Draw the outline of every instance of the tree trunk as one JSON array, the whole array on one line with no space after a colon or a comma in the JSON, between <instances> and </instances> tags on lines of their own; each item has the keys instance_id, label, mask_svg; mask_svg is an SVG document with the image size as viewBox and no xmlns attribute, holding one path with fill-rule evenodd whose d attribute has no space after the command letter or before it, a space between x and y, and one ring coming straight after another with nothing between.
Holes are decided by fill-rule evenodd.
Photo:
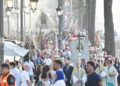
<instances>
[{"instance_id":1,"label":"tree trunk","mask_svg":"<svg viewBox=\"0 0 120 86\"><path fill-rule=\"evenodd\" d=\"M4 39L4 19L2 18L4 18L3 5L3 0L0 0L0 66L4 61L4 43L3 45L4 41L3 43Z\"/></svg>"},{"instance_id":2,"label":"tree trunk","mask_svg":"<svg viewBox=\"0 0 120 86\"><path fill-rule=\"evenodd\" d=\"M115 44L114 31L113 19L112 12L112 2L114 1L110 0L104 0L104 12L105 26L105 49L109 55L115 55Z\"/></svg>"},{"instance_id":3,"label":"tree trunk","mask_svg":"<svg viewBox=\"0 0 120 86\"><path fill-rule=\"evenodd\" d=\"M95 31L95 16L96 4L96 0L87 0L86 2L86 6L87 10L86 8L87 19L86 17L87 21L87 25L88 27L87 26L88 32L88 38L90 41L92 45L94 45Z\"/></svg>"},{"instance_id":4,"label":"tree trunk","mask_svg":"<svg viewBox=\"0 0 120 86\"><path fill-rule=\"evenodd\" d=\"M79 2L78 7L78 28L79 30L83 30L83 25L84 13L84 5L83 0L78 0L78 4Z\"/></svg>"}]
</instances>

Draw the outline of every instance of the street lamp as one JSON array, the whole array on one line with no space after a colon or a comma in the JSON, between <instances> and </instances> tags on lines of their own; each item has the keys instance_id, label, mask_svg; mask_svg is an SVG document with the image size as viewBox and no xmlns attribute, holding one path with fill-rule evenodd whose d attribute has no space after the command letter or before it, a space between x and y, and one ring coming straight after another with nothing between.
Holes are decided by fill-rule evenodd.
<instances>
[{"instance_id":1,"label":"street lamp","mask_svg":"<svg viewBox=\"0 0 120 86\"><path fill-rule=\"evenodd\" d=\"M6 8L7 21L8 33L8 39L10 35L10 33L9 35L10 29L10 15L11 13L9 8Z\"/></svg>"},{"instance_id":2,"label":"street lamp","mask_svg":"<svg viewBox=\"0 0 120 86\"><path fill-rule=\"evenodd\" d=\"M38 0L30 0L30 6L32 11L33 11L34 13L37 8L37 4Z\"/></svg>"},{"instance_id":3,"label":"street lamp","mask_svg":"<svg viewBox=\"0 0 120 86\"><path fill-rule=\"evenodd\" d=\"M63 24L63 20L62 22L63 15L62 17L63 11L62 7L58 5L58 8L56 8L57 13L59 20L59 41L58 39L59 45L59 50L61 50L62 43L61 42L62 36L61 38L62 34L62 30L63 26L62 28Z\"/></svg>"},{"instance_id":4,"label":"street lamp","mask_svg":"<svg viewBox=\"0 0 120 86\"><path fill-rule=\"evenodd\" d=\"M9 37L9 28L10 24L9 26L10 20L10 11L12 10L13 6L13 0L6 0L7 8L6 9L6 13L8 21L7 24L8 22L8 39Z\"/></svg>"},{"instance_id":5,"label":"street lamp","mask_svg":"<svg viewBox=\"0 0 120 86\"><path fill-rule=\"evenodd\" d=\"M10 11L13 7L13 0L6 0L7 4L7 7Z\"/></svg>"},{"instance_id":6,"label":"street lamp","mask_svg":"<svg viewBox=\"0 0 120 86\"><path fill-rule=\"evenodd\" d=\"M63 10L62 7L58 6L58 7L57 9L56 7L57 15L60 16L63 14Z\"/></svg>"}]
</instances>

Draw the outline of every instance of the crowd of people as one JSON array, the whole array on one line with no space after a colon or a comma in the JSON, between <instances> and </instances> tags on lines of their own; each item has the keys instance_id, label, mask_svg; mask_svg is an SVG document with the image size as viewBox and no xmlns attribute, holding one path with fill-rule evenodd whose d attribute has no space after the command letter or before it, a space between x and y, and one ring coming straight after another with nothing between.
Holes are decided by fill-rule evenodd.
<instances>
[{"instance_id":1,"label":"crowd of people","mask_svg":"<svg viewBox=\"0 0 120 86\"><path fill-rule=\"evenodd\" d=\"M24 61L17 61L11 62L7 59L1 66L0 86L120 86L120 65L119 58L109 55L105 52L101 60L97 54L96 47L93 52L91 51L90 50L89 60L87 59L82 59L81 57L77 57L78 59L74 64L72 60L71 61L72 55L69 45L65 45L65 48L59 52L54 48L52 49L48 48L44 50L36 50L33 42L31 42L31 45L28 46L29 42L25 45L29 50L29 46L30 46L30 52L24 57Z\"/></svg>"},{"instance_id":2,"label":"crowd of people","mask_svg":"<svg viewBox=\"0 0 120 86\"><path fill-rule=\"evenodd\" d=\"M58 58L53 59L45 52L39 53L35 59L33 60L27 60L22 63L18 62L19 61L9 62L9 60L6 60L4 64L1 65L2 74L1 75L0 82L0 86L120 86L120 66L119 59L111 56L107 55L104 60L100 59L93 59L93 58L88 61L85 59L80 59L75 62L77 63L72 63L71 59L70 57L66 57L65 56L64 61Z\"/></svg>"}]
</instances>

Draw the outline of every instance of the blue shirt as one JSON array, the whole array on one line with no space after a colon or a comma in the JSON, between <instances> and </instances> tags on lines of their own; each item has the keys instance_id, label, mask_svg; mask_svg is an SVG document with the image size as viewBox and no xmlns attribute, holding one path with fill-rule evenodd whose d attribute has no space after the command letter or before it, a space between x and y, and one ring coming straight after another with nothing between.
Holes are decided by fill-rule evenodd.
<instances>
[{"instance_id":1,"label":"blue shirt","mask_svg":"<svg viewBox=\"0 0 120 86\"><path fill-rule=\"evenodd\" d=\"M86 86L99 86L99 82L101 82L101 79L99 75L94 72L94 73L87 76L87 79Z\"/></svg>"}]
</instances>

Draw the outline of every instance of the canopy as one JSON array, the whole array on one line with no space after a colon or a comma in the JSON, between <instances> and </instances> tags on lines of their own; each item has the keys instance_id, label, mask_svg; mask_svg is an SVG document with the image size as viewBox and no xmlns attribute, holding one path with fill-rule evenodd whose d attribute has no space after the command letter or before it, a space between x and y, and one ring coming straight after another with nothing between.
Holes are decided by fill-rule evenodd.
<instances>
[{"instance_id":1,"label":"canopy","mask_svg":"<svg viewBox=\"0 0 120 86\"><path fill-rule=\"evenodd\" d=\"M22 56L22 57L26 55L26 54L30 51L26 49L15 44L11 42L5 41L4 50L4 54L10 56Z\"/></svg>"}]
</instances>

